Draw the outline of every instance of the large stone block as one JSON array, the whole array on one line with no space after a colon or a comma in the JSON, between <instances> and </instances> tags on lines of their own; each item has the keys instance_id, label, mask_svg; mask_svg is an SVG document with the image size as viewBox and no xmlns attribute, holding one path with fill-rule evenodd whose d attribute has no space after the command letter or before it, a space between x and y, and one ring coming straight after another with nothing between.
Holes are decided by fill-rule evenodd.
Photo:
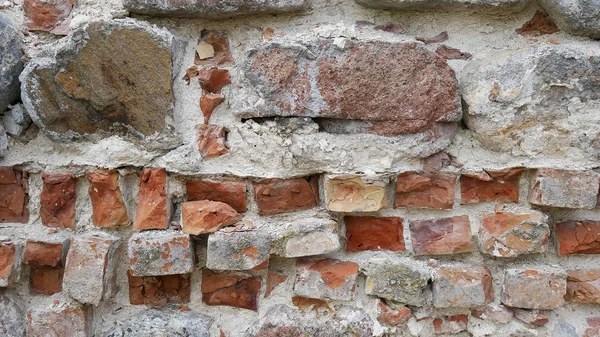
<instances>
[{"instance_id":1,"label":"large stone block","mask_svg":"<svg viewBox=\"0 0 600 337\"><path fill-rule=\"evenodd\" d=\"M595 39L600 39L600 21L598 13L598 8L600 8L600 0L539 0L539 4L543 7L558 26L563 30L571 34L591 37Z\"/></svg>"},{"instance_id":2,"label":"large stone block","mask_svg":"<svg viewBox=\"0 0 600 337\"><path fill-rule=\"evenodd\" d=\"M0 40L0 113L7 109L8 105L14 103L19 97L19 75L24 67L21 58L23 56L22 49L22 45L23 35L18 28L6 14L0 12L0 36L3 36Z\"/></svg>"},{"instance_id":3,"label":"large stone block","mask_svg":"<svg viewBox=\"0 0 600 337\"><path fill-rule=\"evenodd\" d=\"M403 10L432 11L462 10L468 11L484 11L497 13L516 12L524 8L530 0L356 0L357 3L366 7L380 9Z\"/></svg>"},{"instance_id":4,"label":"large stone block","mask_svg":"<svg viewBox=\"0 0 600 337\"><path fill-rule=\"evenodd\" d=\"M133 141L155 148L173 148L180 142L173 128L172 114L174 103L173 89L172 52L179 45L167 31L129 19L121 20L91 22L78 28L66 38L48 47L47 51L31 61L21 75L23 95L22 99L28 113L43 132L55 141L70 141L74 139L97 139L116 134L122 135Z\"/></svg>"}]
</instances>

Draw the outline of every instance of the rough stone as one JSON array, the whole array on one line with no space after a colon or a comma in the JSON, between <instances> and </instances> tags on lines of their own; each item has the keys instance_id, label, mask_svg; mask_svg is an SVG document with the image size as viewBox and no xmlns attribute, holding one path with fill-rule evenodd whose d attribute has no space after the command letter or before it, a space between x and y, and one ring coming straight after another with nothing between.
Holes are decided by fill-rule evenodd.
<instances>
[{"instance_id":1,"label":"rough stone","mask_svg":"<svg viewBox=\"0 0 600 337\"><path fill-rule=\"evenodd\" d=\"M12 108L5 112L2 119L5 131L9 135L13 137L19 137L24 136L31 124L31 119L25 110L22 104L15 104Z\"/></svg>"},{"instance_id":2,"label":"rough stone","mask_svg":"<svg viewBox=\"0 0 600 337\"><path fill-rule=\"evenodd\" d=\"M524 214L518 214L503 212L484 215L482 219L482 225L479 232L479 237L482 252L497 257L515 257L528 254L543 253L547 251L550 232L547 222L547 216L541 213L535 212Z\"/></svg>"},{"instance_id":3,"label":"rough stone","mask_svg":"<svg viewBox=\"0 0 600 337\"><path fill-rule=\"evenodd\" d=\"M468 324L468 316L464 314L459 314L457 315L447 316L440 318L433 319L433 323L435 334L456 334L467 330Z\"/></svg>"},{"instance_id":4,"label":"rough stone","mask_svg":"<svg viewBox=\"0 0 600 337\"><path fill-rule=\"evenodd\" d=\"M376 259L371 259L370 264L362 268L363 273L367 276L365 288L366 294L375 296L409 305L413 305L422 306L430 304L432 300L432 295L428 283L430 280L430 275L427 269L407 264L401 264L395 261Z\"/></svg>"},{"instance_id":5,"label":"rough stone","mask_svg":"<svg viewBox=\"0 0 600 337\"><path fill-rule=\"evenodd\" d=\"M0 12L0 34L3 38L0 41L0 110L1 113L11 104L15 103L19 97L19 75L23 69L23 64L21 59L23 55L22 48L23 35L18 28L6 14Z\"/></svg>"},{"instance_id":6,"label":"rough stone","mask_svg":"<svg viewBox=\"0 0 600 337\"><path fill-rule=\"evenodd\" d=\"M236 231L228 233L218 232L210 234L208 238L206 267L215 270L249 270L258 266L268 261L271 249L271 245L270 238L268 233L260 230L253 230L249 231Z\"/></svg>"},{"instance_id":7,"label":"rough stone","mask_svg":"<svg viewBox=\"0 0 600 337\"><path fill-rule=\"evenodd\" d=\"M62 228L75 228L75 213L76 191L76 177L71 173L54 173L50 174L43 172L41 174L44 185L40 198L40 215L42 220L42 224L49 227Z\"/></svg>"},{"instance_id":8,"label":"rough stone","mask_svg":"<svg viewBox=\"0 0 600 337\"><path fill-rule=\"evenodd\" d=\"M130 19L107 21L95 21L77 28L67 38L50 46L47 53L35 58L29 63L21 76L24 105L34 121L47 136L56 141L70 141L74 139L98 139L117 134L152 148L172 148L181 143L173 129L172 113L174 104L172 81L172 49L176 50L178 45L170 34L164 30Z\"/></svg>"},{"instance_id":9,"label":"rough stone","mask_svg":"<svg viewBox=\"0 0 600 337\"><path fill-rule=\"evenodd\" d=\"M181 210L182 228L185 233L196 235L215 232L223 227L230 226L243 217L234 209L226 203L206 200L192 201L181 204Z\"/></svg>"},{"instance_id":10,"label":"rough stone","mask_svg":"<svg viewBox=\"0 0 600 337\"><path fill-rule=\"evenodd\" d=\"M483 266L467 266L465 267L444 267L436 269L433 279L433 305L438 308L469 308L484 307L494 300L492 281L492 275L489 269Z\"/></svg>"},{"instance_id":11,"label":"rough stone","mask_svg":"<svg viewBox=\"0 0 600 337\"><path fill-rule=\"evenodd\" d=\"M216 158L229 152L229 149L226 147L225 142L227 133L224 127L218 125L200 124L198 131L198 149L203 158L206 159Z\"/></svg>"},{"instance_id":12,"label":"rough stone","mask_svg":"<svg viewBox=\"0 0 600 337\"><path fill-rule=\"evenodd\" d=\"M275 288L280 284L286 281L288 277L288 275L272 272L268 272L267 274L266 281L267 283L264 298L268 298Z\"/></svg>"},{"instance_id":13,"label":"rough stone","mask_svg":"<svg viewBox=\"0 0 600 337\"><path fill-rule=\"evenodd\" d=\"M430 11L441 11L454 10L459 11L463 10L474 11L480 11L504 13L509 12L517 12L524 8L529 1L525 0L447 0L449 1L436 0L432 1L428 0L356 0L357 3L366 7L380 9L405 10Z\"/></svg>"},{"instance_id":14,"label":"rough stone","mask_svg":"<svg viewBox=\"0 0 600 337\"><path fill-rule=\"evenodd\" d=\"M401 218L395 217L380 217L358 216L346 216L344 219L346 231L346 251L354 252L368 250L376 250L405 251L403 232L403 222Z\"/></svg>"},{"instance_id":15,"label":"rough stone","mask_svg":"<svg viewBox=\"0 0 600 337\"><path fill-rule=\"evenodd\" d=\"M572 220L555 224L555 230L559 251L559 255L576 254L600 254L600 221L582 220Z\"/></svg>"},{"instance_id":16,"label":"rough stone","mask_svg":"<svg viewBox=\"0 0 600 337\"><path fill-rule=\"evenodd\" d=\"M522 27L516 30L517 33L526 36L537 36L556 33L560 30L552 20L544 13L538 10L530 21L526 22Z\"/></svg>"},{"instance_id":17,"label":"rough stone","mask_svg":"<svg viewBox=\"0 0 600 337\"><path fill-rule=\"evenodd\" d=\"M132 305L147 305L155 307L163 307L169 303L186 303L190 302L190 296L191 292L190 285L190 274L155 276L147 276L143 277L133 276L129 270L128 272L129 298Z\"/></svg>"},{"instance_id":18,"label":"rough stone","mask_svg":"<svg viewBox=\"0 0 600 337\"><path fill-rule=\"evenodd\" d=\"M139 197L138 206L133 226L135 230L164 229L168 228L171 211L171 204L167 194L166 170L163 168L144 168L140 174L139 183Z\"/></svg>"},{"instance_id":19,"label":"rough stone","mask_svg":"<svg viewBox=\"0 0 600 337\"><path fill-rule=\"evenodd\" d=\"M412 245L415 255L443 255L470 252L474 252L474 246L471 234L469 216L455 216L457 217L416 221L411 221L410 226Z\"/></svg>"},{"instance_id":20,"label":"rough stone","mask_svg":"<svg viewBox=\"0 0 600 337\"><path fill-rule=\"evenodd\" d=\"M246 181L226 180L216 180L204 179L200 180L190 181L186 183L188 201L211 200L225 203L232 207L238 212L244 212L247 210L246 195Z\"/></svg>"},{"instance_id":21,"label":"rough stone","mask_svg":"<svg viewBox=\"0 0 600 337\"><path fill-rule=\"evenodd\" d=\"M556 309L562 306L564 302L563 298L566 292L566 273L562 270L554 267L546 266L545 270L539 269L505 269L503 291L504 296L503 303L509 306L526 309L537 309L546 310Z\"/></svg>"},{"instance_id":22,"label":"rough stone","mask_svg":"<svg viewBox=\"0 0 600 337\"><path fill-rule=\"evenodd\" d=\"M597 199L600 183L600 175L592 171L572 171L552 169L537 169L532 180L529 196L529 202L537 205L544 206L571 208L594 208L597 203Z\"/></svg>"},{"instance_id":23,"label":"rough stone","mask_svg":"<svg viewBox=\"0 0 600 337\"><path fill-rule=\"evenodd\" d=\"M119 174L117 170L98 170L87 173L87 178L90 184L88 192L92 203L93 213L93 223L98 227L107 228L128 226L130 222L126 207L124 203L122 194L119 185Z\"/></svg>"},{"instance_id":24,"label":"rough stone","mask_svg":"<svg viewBox=\"0 0 600 337\"><path fill-rule=\"evenodd\" d=\"M460 178L461 190L461 204L466 204L484 202L517 203L519 198L519 183L521 175L525 170L522 168L514 168L497 171L491 170L485 170L481 172L463 173Z\"/></svg>"},{"instance_id":25,"label":"rough stone","mask_svg":"<svg viewBox=\"0 0 600 337\"><path fill-rule=\"evenodd\" d=\"M210 330L213 323L214 319L202 313L193 311L185 311L169 309L148 309L129 319L124 319L122 325L115 327L109 331L105 337L164 337L175 336L198 337L210 337Z\"/></svg>"},{"instance_id":26,"label":"rough stone","mask_svg":"<svg viewBox=\"0 0 600 337\"><path fill-rule=\"evenodd\" d=\"M585 158L597 160L600 147L596 137L600 132L599 116L595 113L600 105L600 97L596 80L600 63L595 47L583 44L567 46L550 45L524 50L502 53L496 53L490 58L468 62L461 74L461 90L466 107L465 122L475 138L487 149L499 152L509 152L514 156L525 156L533 158L560 158L569 161Z\"/></svg>"},{"instance_id":27,"label":"rough stone","mask_svg":"<svg viewBox=\"0 0 600 337\"><path fill-rule=\"evenodd\" d=\"M264 179L253 183L254 189L254 196L261 215L266 215L308 209L315 207L318 201L318 179L314 177L307 178L285 179Z\"/></svg>"},{"instance_id":28,"label":"rough stone","mask_svg":"<svg viewBox=\"0 0 600 337\"><path fill-rule=\"evenodd\" d=\"M28 200L29 202L28 183L28 176L27 172L9 167L0 167L0 222L3 223L9 222L22 223L27 223L29 219Z\"/></svg>"},{"instance_id":29,"label":"rough stone","mask_svg":"<svg viewBox=\"0 0 600 337\"><path fill-rule=\"evenodd\" d=\"M294 287L294 292L296 295L327 300L337 300L348 301L353 299L358 273L358 264L352 262L348 262L327 258L328 259L310 260L302 260L296 262L296 279Z\"/></svg>"},{"instance_id":30,"label":"rough stone","mask_svg":"<svg viewBox=\"0 0 600 337\"><path fill-rule=\"evenodd\" d=\"M67 255L63 281L63 286L68 294L74 299L81 303L85 303L97 305L103 300L110 298L117 291L116 278L116 270L118 263L121 242L120 238L101 232L91 232L75 236L71 240L69 251Z\"/></svg>"},{"instance_id":31,"label":"rough stone","mask_svg":"<svg viewBox=\"0 0 600 337\"><path fill-rule=\"evenodd\" d=\"M202 96L200 100L200 107L204 117L204 124L208 124L213 112L220 104L224 102L225 98L219 94L210 94L210 93Z\"/></svg>"},{"instance_id":32,"label":"rough stone","mask_svg":"<svg viewBox=\"0 0 600 337\"><path fill-rule=\"evenodd\" d=\"M378 303L378 314L377 318L379 322L392 326L396 326L403 325L409 320L412 315L412 311L408 308L403 306L391 306L387 305L382 299ZM400 307L396 309L395 307Z\"/></svg>"},{"instance_id":33,"label":"rough stone","mask_svg":"<svg viewBox=\"0 0 600 337\"><path fill-rule=\"evenodd\" d=\"M576 270L571 270L567 271L567 282L565 300L569 302L591 304L600 304L600 269L578 269Z\"/></svg>"},{"instance_id":34,"label":"rough stone","mask_svg":"<svg viewBox=\"0 0 600 337\"><path fill-rule=\"evenodd\" d=\"M600 6L599 0L539 0L540 6L546 10L550 16L562 30L574 35L588 36L595 39L600 39L600 22L597 10Z\"/></svg>"},{"instance_id":35,"label":"rough stone","mask_svg":"<svg viewBox=\"0 0 600 337\"><path fill-rule=\"evenodd\" d=\"M261 284L260 280L256 277L252 277L239 274L218 274L208 269L203 269L202 274L202 283L201 288L202 296L202 300L206 305L222 305L258 311L258 300Z\"/></svg>"},{"instance_id":36,"label":"rough stone","mask_svg":"<svg viewBox=\"0 0 600 337\"><path fill-rule=\"evenodd\" d=\"M5 293L0 294L0 335L10 337L21 337L25 336L25 314L23 301L19 296L13 293L3 292Z\"/></svg>"},{"instance_id":37,"label":"rough stone","mask_svg":"<svg viewBox=\"0 0 600 337\"><path fill-rule=\"evenodd\" d=\"M326 218L306 218L297 220L290 222L287 228L278 234L273 233L274 246L273 252L287 258L309 256L326 254L336 251L340 248L340 241L337 232L337 224L334 220Z\"/></svg>"},{"instance_id":38,"label":"rough stone","mask_svg":"<svg viewBox=\"0 0 600 337\"><path fill-rule=\"evenodd\" d=\"M23 258L23 244L19 241L14 240L4 237L0 237L0 287L7 287L19 282Z\"/></svg>"},{"instance_id":39,"label":"rough stone","mask_svg":"<svg viewBox=\"0 0 600 337\"><path fill-rule=\"evenodd\" d=\"M69 300L59 297L49 298L53 302L39 304L27 311L27 318L26 336L52 336L87 337L92 335L92 313L91 308Z\"/></svg>"},{"instance_id":40,"label":"rough stone","mask_svg":"<svg viewBox=\"0 0 600 337\"><path fill-rule=\"evenodd\" d=\"M75 0L24 0L23 4L23 8L26 18L26 24L28 29L34 31L47 31L59 35L66 35L69 30L69 26L71 19L71 12L77 1Z\"/></svg>"},{"instance_id":41,"label":"rough stone","mask_svg":"<svg viewBox=\"0 0 600 337\"><path fill-rule=\"evenodd\" d=\"M328 210L336 212L374 212L387 207L387 201L385 189L388 182L386 178L380 177L356 176L325 176L325 196Z\"/></svg>"},{"instance_id":42,"label":"rough stone","mask_svg":"<svg viewBox=\"0 0 600 337\"><path fill-rule=\"evenodd\" d=\"M130 268L133 276L154 276L192 273L194 262L193 246L189 235L173 231L149 231L136 233L131 236L128 247L128 255L130 262Z\"/></svg>"},{"instance_id":43,"label":"rough stone","mask_svg":"<svg viewBox=\"0 0 600 337\"><path fill-rule=\"evenodd\" d=\"M442 58L428 51L419 44L409 42L393 43L378 41L355 41L346 48L337 47L333 38L286 45L275 43L266 43L248 52L248 58L243 67L243 79L254 92L256 104L238 108L240 117L301 116L360 121L365 127L359 131L389 136L419 133L437 130L441 133L448 131L439 128L443 124L455 122L461 120L461 106L454 73ZM310 49L304 46L307 42L311 45ZM432 134L432 138L437 138L440 134ZM397 97L404 98L400 102Z\"/></svg>"},{"instance_id":44,"label":"rough stone","mask_svg":"<svg viewBox=\"0 0 600 337\"><path fill-rule=\"evenodd\" d=\"M394 207L408 207L425 208L452 209L454 202L454 194L456 186L457 174L451 173L410 172L405 172L398 176L396 185Z\"/></svg>"},{"instance_id":45,"label":"rough stone","mask_svg":"<svg viewBox=\"0 0 600 337\"><path fill-rule=\"evenodd\" d=\"M527 326L531 328L536 328L540 327L544 325L549 322L549 317L542 312L538 310L529 310L514 308L513 310L515 318L520 321Z\"/></svg>"}]
</instances>

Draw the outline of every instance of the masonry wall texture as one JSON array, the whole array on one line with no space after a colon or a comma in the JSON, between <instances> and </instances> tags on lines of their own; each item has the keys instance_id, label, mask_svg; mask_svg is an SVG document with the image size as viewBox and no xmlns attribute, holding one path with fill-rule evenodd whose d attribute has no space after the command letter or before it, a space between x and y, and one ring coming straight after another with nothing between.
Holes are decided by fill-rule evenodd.
<instances>
[{"instance_id":1,"label":"masonry wall texture","mask_svg":"<svg viewBox=\"0 0 600 337\"><path fill-rule=\"evenodd\" d=\"M600 337L600 0L0 0L0 336L104 337L373 336L400 337L466 336Z\"/></svg>"}]
</instances>

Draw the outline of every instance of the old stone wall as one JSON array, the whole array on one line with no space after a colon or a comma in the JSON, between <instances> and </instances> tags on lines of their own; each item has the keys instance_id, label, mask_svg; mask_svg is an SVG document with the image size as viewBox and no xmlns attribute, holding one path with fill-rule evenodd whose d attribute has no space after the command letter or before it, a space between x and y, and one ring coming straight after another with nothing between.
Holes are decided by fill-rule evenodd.
<instances>
[{"instance_id":1,"label":"old stone wall","mask_svg":"<svg viewBox=\"0 0 600 337\"><path fill-rule=\"evenodd\" d=\"M163 336L509 336L600 337L600 106L600 0L0 0L0 336L104 337Z\"/></svg>"}]
</instances>

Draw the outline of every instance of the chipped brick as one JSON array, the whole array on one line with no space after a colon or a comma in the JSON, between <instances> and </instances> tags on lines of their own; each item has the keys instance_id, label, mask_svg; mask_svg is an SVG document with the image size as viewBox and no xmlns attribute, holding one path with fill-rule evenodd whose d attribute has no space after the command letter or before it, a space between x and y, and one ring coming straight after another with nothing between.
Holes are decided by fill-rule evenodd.
<instances>
[{"instance_id":1,"label":"chipped brick","mask_svg":"<svg viewBox=\"0 0 600 337\"><path fill-rule=\"evenodd\" d=\"M151 231L135 233L129 240L128 255L130 262L130 268L133 276L154 276L192 273L194 262L193 246L189 235L173 231Z\"/></svg>"},{"instance_id":2,"label":"chipped brick","mask_svg":"<svg viewBox=\"0 0 600 337\"><path fill-rule=\"evenodd\" d=\"M208 239L206 267L214 270L247 270L252 269L268 261L271 248L270 238L268 233L258 230L234 232L226 233L220 232L212 233Z\"/></svg>"},{"instance_id":3,"label":"chipped brick","mask_svg":"<svg viewBox=\"0 0 600 337\"><path fill-rule=\"evenodd\" d=\"M555 230L559 248L559 255L576 254L600 254L600 221L582 220L572 220L556 224Z\"/></svg>"},{"instance_id":4,"label":"chipped brick","mask_svg":"<svg viewBox=\"0 0 600 337\"><path fill-rule=\"evenodd\" d=\"M318 186L316 177L308 178L284 179L264 179L253 183L254 187L254 196L261 215L266 215L308 209L315 207L318 201Z\"/></svg>"},{"instance_id":5,"label":"chipped brick","mask_svg":"<svg viewBox=\"0 0 600 337\"><path fill-rule=\"evenodd\" d=\"M595 207L598 199L598 193L600 186L600 175L592 171L573 171L553 169L537 169L534 174L529 195L529 202L537 205L544 206L570 208L583 208L590 209Z\"/></svg>"},{"instance_id":6,"label":"chipped brick","mask_svg":"<svg viewBox=\"0 0 600 337\"><path fill-rule=\"evenodd\" d=\"M235 211L232 207L225 203L214 201L202 200L200 201L194 201L186 202L181 205L181 210L182 228L185 233L196 235L215 232L223 227L230 226L243 217Z\"/></svg>"},{"instance_id":7,"label":"chipped brick","mask_svg":"<svg viewBox=\"0 0 600 337\"><path fill-rule=\"evenodd\" d=\"M482 225L480 229L479 235L482 251L487 254L499 257L514 257L528 254L539 253L543 253L547 251L548 239L550 233L546 215L539 213L518 214L502 212L498 213L484 215L482 219Z\"/></svg>"},{"instance_id":8,"label":"chipped brick","mask_svg":"<svg viewBox=\"0 0 600 337\"><path fill-rule=\"evenodd\" d=\"M321 259L317 260L305 260L296 262L296 280L294 288L294 293L300 296L325 299L340 300L347 301L353 299L358 273L358 265L353 262L347 262L334 259Z\"/></svg>"},{"instance_id":9,"label":"chipped brick","mask_svg":"<svg viewBox=\"0 0 600 337\"><path fill-rule=\"evenodd\" d=\"M167 192L166 169L162 168L144 168L141 173L139 180L139 197L138 206L134 222L134 230L166 229L169 224L171 209L171 204L167 196Z\"/></svg>"},{"instance_id":10,"label":"chipped brick","mask_svg":"<svg viewBox=\"0 0 600 337\"><path fill-rule=\"evenodd\" d=\"M505 203L518 202L519 196L519 181L524 169L522 168L515 168L496 171L486 170L481 172L463 173L460 178L461 190L461 204L466 204L484 202L500 202Z\"/></svg>"},{"instance_id":11,"label":"chipped brick","mask_svg":"<svg viewBox=\"0 0 600 337\"><path fill-rule=\"evenodd\" d=\"M244 212L247 210L246 195L246 181L224 180L214 180L204 179L202 180L192 181L186 182L188 201L208 200L222 202L227 204L234 208L238 212Z\"/></svg>"},{"instance_id":12,"label":"chipped brick","mask_svg":"<svg viewBox=\"0 0 600 337\"><path fill-rule=\"evenodd\" d=\"M27 185L28 175L26 172L9 167L0 167L0 222L4 223L6 222L27 223L29 219L29 212L27 207L28 201L28 183Z\"/></svg>"},{"instance_id":13,"label":"chipped brick","mask_svg":"<svg viewBox=\"0 0 600 337\"><path fill-rule=\"evenodd\" d=\"M600 304L600 269L577 269L567 271L567 280L565 300L569 302L591 304Z\"/></svg>"},{"instance_id":14,"label":"chipped brick","mask_svg":"<svg viewBox=\"0 0 600 337\"><path fill-rule=\"evenodd\" d=\"M202 300L206 305L216 306L220 305L229 306L257 311L258 309L258 297L261 285L260 280L256 277L251 277L243 275L233 274L219 274L207 269L203 269L202 274L202 283L201 288L202 296Z\"/></svg>"},{"instance_id":15,"label":"chipped brick","mask_svg":"<svg viewBox=\"0 0 600 337\"><path fill-rule=\"evenodd\" d=\"M117 170L98 170L87 173L87 178L90 184L88 192L92 203L93 213L93 223L98 227L108 228L128 226L130 223L128 214L119 185L119 174Z\"/></svg>"},{"instance_id":16,"label":"chipped brick","mask_svg":"<svg viewBox=\"0 0 600 337\"><path fill-rule=\"evenodd\" d=\"M526 309L556 309L562 306L564 302L563 298L566 292L566 282L567 276L565 272L557 268L546 266L547 271L540 269L511 269L505 270L503 289L504 297L503 303L509 306Z\"/></svg>"},{"instance_id":17,"label":"chipped brick","mask_svg":"<svg viewBox=\"0 0 600 337\"><path fill-rule=\"evenodd\" d=\"M382 177L350 176L327 176L325 179L325 192L328 209L335 212L373 212L387 207L387 200L385 190L388 180Z\"/></svg>"},{"instance_id":18,"label":"chipped brick","mask_svg":"<svg viewBox=\"0 0 600 337\"><path fill-rule=\"evenodd\" d=\"M492 302L494 299L491 271L486 267L482 266L466 266L464 267L444 267L437 269L434 275L433 290L433 303L436 308L467 308L482 307Z\"/></svg>"},{"instance_id":19,"label":"chipped brick","mask_svg":"<svg viewBox=\"0 0 600 337\"><path fill-rule=\"evenodd\" d=\"M42 220L42 224L49 227L62 228L75 228L75 213L76 191L76 177L71 173L55 173L49 174L42 171L43 189L40 198L40 215Z\"/></svg>"},{"instance_id":20,"label":"chipped brick","mask_svg":"<svg viewBox=\"0 0 600 337\"><path fill-rule=\"evenodd\" d=\"M346 251L354 252L368 250L377 250L404 251L405 249L403 234L403 222L401 218L395 217L380 217L358 216L346 216L344 219L346 230Z\"/></svg>"},{"instance_id":21,"label":"chipped brick","mask_svg":"<svg viewBox=\"0 0 600 337\"><path fill-rule=\"evenodd\" d=\"M404 172L398 176L395 194L395 198L394 207L436 208L439 209L452 209L454 202L454 195L457 177L457 174L451 173Z\"/></svg>"},{"instance_id":22,"label":"chipped brick","mask_svg":"<svg viewBox=\"0 0 600 337\"><path fill-rule=\"evenodd\" d=\"M443 255L470 252L474 251L474 247L471 235L470 224L468 216L456 216L458 217L415 221L411 221L410 227L413 249L416 255Z\"/></svg>"}]
</instances>

